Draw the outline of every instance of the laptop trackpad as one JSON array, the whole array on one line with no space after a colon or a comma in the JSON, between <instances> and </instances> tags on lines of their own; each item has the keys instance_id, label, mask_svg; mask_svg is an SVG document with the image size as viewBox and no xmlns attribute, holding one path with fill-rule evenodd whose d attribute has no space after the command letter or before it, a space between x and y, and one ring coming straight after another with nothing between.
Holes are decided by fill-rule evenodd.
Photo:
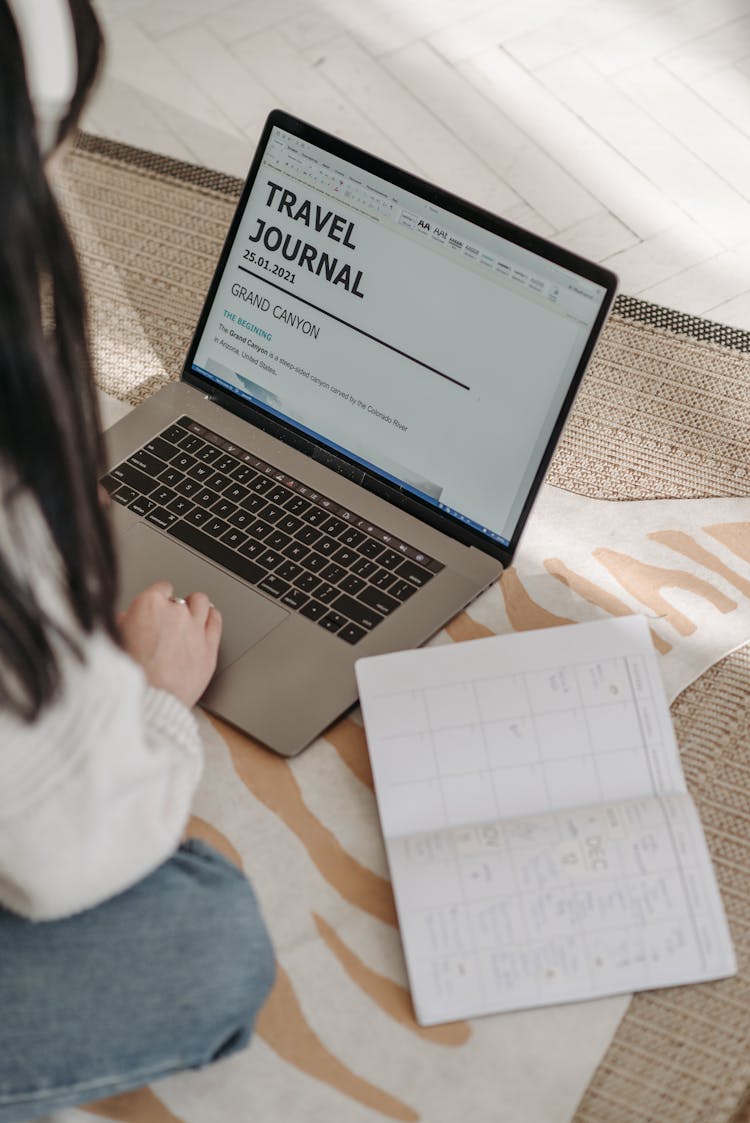
<instances>
[{"instance_id":1,"label":"laptop trackpad","mask_svg":"<svg viewBox=\"0 0 750 1123\"><path fill-rule=\"evenodd\" d=\"M176 595L183 596L199 591L206 593L222 614L223 630L217 669L221 670L233 662L286 618L289 613L248 586L238 581L146 525L138 525L118 540L118 551L121 559L120 606L125 608L138 593L157 580L171 580Z\"/></svg>"}]
</instances>

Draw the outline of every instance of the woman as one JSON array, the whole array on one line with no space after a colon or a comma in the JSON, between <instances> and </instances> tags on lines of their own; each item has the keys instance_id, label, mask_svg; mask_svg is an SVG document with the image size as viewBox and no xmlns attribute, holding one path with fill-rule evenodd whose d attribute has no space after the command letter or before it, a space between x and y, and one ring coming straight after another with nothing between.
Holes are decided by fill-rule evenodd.
<instances>
[{"instance_id":1,"label":"woman","mask_svg":"<svg viewBox=\"0 0 750 1123\"><path fill-rule=\"evenodd\" d=\"M12 1123L133 1088L185 1067L201 1066L244 1045L273 979L273 956L252 890L239 871L203 841L183 838L203 758L191 710L215 668L221 625L219 614L200 593L181 601L166 582L149 588L118 621L114 614L114 560L107 519L97 494L101 446L86 338L83 295L75 255L48 183L45 162L71 132L97 70L101 36L88 0L0 0L0 682L0 1123Z\"/></svg>"}]
</instances>

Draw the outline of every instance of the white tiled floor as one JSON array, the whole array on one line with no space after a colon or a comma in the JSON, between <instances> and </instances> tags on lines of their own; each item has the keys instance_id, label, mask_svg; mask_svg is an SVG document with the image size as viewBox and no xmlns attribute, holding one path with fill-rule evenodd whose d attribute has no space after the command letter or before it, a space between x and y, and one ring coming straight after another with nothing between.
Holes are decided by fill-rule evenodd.
<instances>
[{"instance_id":1,"label":"white tiled floor","mask_svg":"<svg viewBox=\"0 0 750 1123\"><path fill-rule=\"evenodd\" d=\"M623 292L750 329L750 13L745 0L276 0L97 0L110 47L104 77L83 125L92 132L243 176L264 118L273 106L283 107L617 270Z\"/></svg>"}]
</instances>

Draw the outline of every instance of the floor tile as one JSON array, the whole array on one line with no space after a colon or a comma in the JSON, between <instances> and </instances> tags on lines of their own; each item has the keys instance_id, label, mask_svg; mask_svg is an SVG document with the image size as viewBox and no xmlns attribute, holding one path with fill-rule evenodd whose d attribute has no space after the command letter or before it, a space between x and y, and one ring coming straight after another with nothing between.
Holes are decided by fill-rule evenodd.
<instances>
[{"instance_id":1,"label":"floor tile","mask_svg":"<svg viewBox=\"0 0 750 1123\"><path fill-rule=\"evenodd\" d=\"M161 116L155 110L153 97L135 92L131 87L112 77L106 77L98 86L95 95L82 120L82 128L95 134L128 144L134 144L153 152L190 162L194 159L193 153L170 126L164 124Z\"/></svg>"},{"instance_id":2,"label":"floor tile","mask_svg":"<svg viewBox=\"0 0 750 1123\"><path fill-rule=\"evenodd\" d=\"M690 85L732 65L747 55L750 44L750 14L730 21L703 35L694 38L676 48L661 54L660 62L678 78Z\"/></svg>"},{"instance_id":3,"label":"floor tile","mask_svg":"<svg viewBox=\"0 0 750 1123\"><path fill-rule=\"evenodd\" d=\"M675 138L745 199L750 199L750 139L729 122L702 98L657 62L651 61L617 76L616 85ZM730 231L729 243L750 236L739 229ZM684 129L685 121L692 122L692 128Z\"/></svg>"},{"instance_id":4,"label":"floor tile","mask_svg":"<svg viewBox=\"0 0 750 1123\"><path fill-rule=\"evenodd\" d=\"M721 247L717 241L705 233L697 224L686 220L605 259L603 263L617 273L620 279L621 291L637 296L657 285L669 282L671 278L679 276L691 267L719 255Z\"/></svg>"},{"instance_id":5,"label":"floor tile","mask_svg":"<svg viewBox=\"0 0 750 1123\"><path fill-rule=\"evenodd\" d=\"M645 299L675 307L687 312L702 315L733 298L738 294L750 290L750 246L743 251L727 251L709 259L661 283L646 289L639 294Z\"/></svg>"},{"instance_id":6,"label":"floor tile","mask_svg":"<svg viewBox=\"0 0 750 1123\"><path fill-rule=\"evenodd\" d=\"M556 94L501 50L485 52L459 64L460 72L499 107L512 115L514 125L531 138L578 183L585 186L596 201L641 237L648 237L680 220L682 214L633 164L614 149L607 139L585 124L577 113L564 104ZM587 215L557 223L558 230L597 212L593 210Z\"/></svg>"},{"instance_id":7,"label":"floor tile","mask_svg":"<svg viewBox=\"0 0 750 1123\"><path fill-rule=\"evenodd\" d=\"M654 13L650 7L648 16L617 35L603 39L583 51L587 59L608 76L651 58L660 56L713 31L726 24L747 14L745 0L685 0L683 2Z\"/></svg>"},{"instance_id":8,"label":"floor tile","mask_svg":"<svg viewBox=\"0 0 750 1123\"><path fill-rule=\"evenodd\" d=\"M622 290L750 326L745 244L750 244L750 11L745 0L96 0L108 40L107 73L83 122L91 131L242 176L268 109L278 104L398 164L410 168L586 256L603 260L620 274Z\"/></svg>"},{"instance_id":9,"label":"floor tile","mask_svg":"<svg viewBox=\"0 0 750 1123\"><path fill-rule=\"evenodd\" d=\"M750 291L747 291L717 306L707 310L708 318L746 330L750 319Z\"/></svg>"},{"instance_id":10,"label":"floor tile","mask_svg":"<svg viewBox=\"0 0 750 1123\"><path fill-rule=\"evenodd\" d=\"M187 74L148 36L131 19L120 19L111 26L107 44L107 74L130 86L203 122L226 132L233 132L232 124L215 103L200 90L193 76Z\"/></svg>"},{"instance_id":11,"label":"floor tile","mask_svg":"<svg viewBox=\"0 0 750 1123\"><path fill-rule=\"evenodd\" d=\"M562 245L581 255L596 261L601 262L639 243L639 239L637 235L607 211L602 210L599 214L557 234L555 240Z\"/></svg>"},{"instance_id":12,"label":"floor tile","mask_svg":"<svg viewBox=\"0 0 750 1123\"><path fill-rule=\"evenodd\" d=\"M553 92L628 161L640 168L663 195L728 247L750 236L750 204L724 180L693 154L682 139L676 138L579 55L558 61L538 72L547 89Z\"/></svg>"},{"instance_id":13,"label":"floor tile","mask_svg":"<svg viewBox=\"0 0 750 1123\"><path fill-rule=\"evenodd\" d=\"M750 136L750 77L735 67L730 67L716 72L696 82L693 87L696 93L700 96L731 124L746 136Z\"/></svg>"},{"instance_id":14,"label":"floor tile","mask_svg":"<svg viewBox=\"0 0 750 1123\"><path fill-rule=\"evenodd\" d=\"M388 160L402 162L403 154L366 114L360 111L345 91L341 91L326 78L323 65L327 44L317 45L302 52L287 41L283 29L279 31L272 29L246 37L233 45L233 53L245 69L270 92L278 105L361 147L365 148Z\"/></svg>"},{"instance_id":15,"label":"floor tile","mask_svg":"<svg viewBox=\"0 0 750 1123\"><path fill-rule=\"evenodd\" d=\"M160 44L165 53L208 99L220 108L225 117L239 130L258 134L269 111L277 106L277 101L269 90L251 76L225 44L220 41L205 22L185 28L162 38Z\"/></svg>"}]
</instances>

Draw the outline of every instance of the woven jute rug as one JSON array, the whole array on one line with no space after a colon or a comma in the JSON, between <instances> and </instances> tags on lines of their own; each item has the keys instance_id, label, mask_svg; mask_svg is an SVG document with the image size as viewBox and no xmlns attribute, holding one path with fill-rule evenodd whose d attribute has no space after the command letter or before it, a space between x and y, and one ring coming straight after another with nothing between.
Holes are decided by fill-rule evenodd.
<instances>
[{"instance_id":1,"label":"woven jute rug","mask_svg":"<svg viewBox=\"0 0 750 1123\"><path fill-rule=\"evenodd\" d=\"M530 1118L501 1100L509 1092L494 1082L492 1020L422 1034L413 1068L414 1095L399 1078L399 1059L378 1043L376 1026L398 1021L405 1041L418 1038L403 985L396 932L376 965L354 949L370 948L371 931L394 923L380 843L355 837L355 820L375 823L364 739L357 721L346 717L292 767L220 724L211 762L242 783L269 820L270 838L279 822L296 837L315 870L347 905L313 913L317 944L309 957L323 978L328 967L319 948L335 959L340 973L378 1008L369 1033L371 1051L379 1060L364 1077L356 1048L334 1050L336 1003L330 1022L318 1016L313 990L299 997L299 932L280 925L281 994L260 1023L246 1111L240 1111L231 1064L200 1087L167 1081L169 1108L151 1092L106 1108L107 1117L138 1123L259 1118L362 1120L379 1118L443 1120L470 1109L479 1122ZM566 1053L575 1053L576 1013L561 1009L534 1057L533 1035L542 1020L517 1019L515 1036L530 1035L529 1065L558 1073L564 1110L551 1101L534 1118L594 1123L658 1119L694 1123L745 1119L744 1096L750 1082L750 765L745 761L750 723L750 648L741 648L712 667L674 701L673 712L688 783L702 817L735 942L740 974L720 983L639 994L633 998L614 1035L602 1028L604 1054L586 1089L565 1087ZM620 296L596 353L549 473L548 483L577 496L621 502L623 514L634 505L624 501L744 499L750 495L750 335ZM60 193L79 248L90 299L91 329L99 386L123 403L137 404L178 374L241 187L235 179L82 135L62 174ZM567 622L533 601L511 571L496 592L514 629ZM715 569L739 591L737 602L748 600L750 504L724 528L738 566ZM339 782L341 769L348 770L351 819L337 822L337 837L325 826L331 783ZM224 833L242 832L240 801L227 808L225 796L207 791L201 813L216 826L211 810L220 806ZM446 642L489 634L478 615L465 614L446 629ZM579 582L577 591L600 611L624 612L623 601L599 596ZM263 862L277 860L268 845L248 872L272 899L273 882L264 883ZM482 1064L489 1093L475 1101L470 1086ZM304 1110L294 1098L297 1079L308 1080ZM265 1079L287 1089L286 1095L257 1087ZM446 1107L443 1082L451 1079L456 1090ZM370 1007L363 999L358 1011L369 1027ZM418 1090L434 1083L436 1101ZM557 581L570 584L570 575L557 568ZM706 565L706 548L693 557ZM294 861L287 872L294 888Z\"/></svg>"}]
</instances>

